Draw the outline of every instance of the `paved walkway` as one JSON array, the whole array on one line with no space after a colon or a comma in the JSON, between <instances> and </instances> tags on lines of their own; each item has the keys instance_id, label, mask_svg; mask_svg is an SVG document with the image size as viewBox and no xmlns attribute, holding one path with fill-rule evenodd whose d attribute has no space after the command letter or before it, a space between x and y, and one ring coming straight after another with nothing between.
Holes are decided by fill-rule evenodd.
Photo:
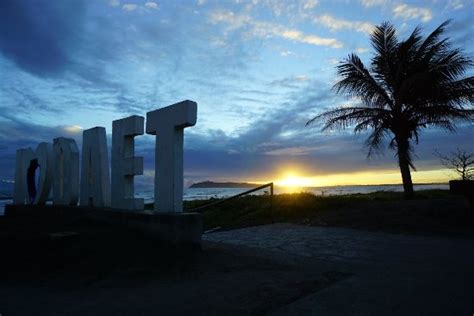
<instances>
[{"instance_id":1,"label":"paved walkway","mask_svg":"<svg viewBox=\"0 0 474 316\"><path fill-rule=\"evenodd\" d=\"M333 262L335 267L340 266L350 267L353 276L285 307L273 314L286 314L290 313L324 315L474 315L474 238L443 238L379 233L340 228L311 227L288 224L273 224L223 232L219 232L203 235L204 240L264 249L287 255L310 257L315 259Z\"/></svg>"}]
</instances>

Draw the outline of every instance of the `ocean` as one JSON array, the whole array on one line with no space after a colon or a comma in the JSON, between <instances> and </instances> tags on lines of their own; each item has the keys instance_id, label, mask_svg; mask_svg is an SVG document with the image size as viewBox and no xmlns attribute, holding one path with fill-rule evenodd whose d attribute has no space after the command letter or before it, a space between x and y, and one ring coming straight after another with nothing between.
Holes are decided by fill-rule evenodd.
<instances>
[{"instance_id":1,"label":"ocean","mask_svg":"<svg viewBox=\"0 0 474 316\"><path fill-rule=\"evenodd\" d=\"M339 195L363 193L369 193L379 191L384 191L399 192L403 191L402 185L347 185L343 186L317 187L300 188L286 187L275 187L274 194L288 193L307 192L322 196ZM232 196L248 190L248 188L186 188L184 191L184 200L203 200L213 198L223 198ZM415 184L414 187L415 191L434 189L440 189L449 190L449 184ZM153 190L148 191L137 192L137 197L144 198L146 204L153 202ZM13 202L9 199L2 199L0 202L0 215L4 215L4 205ZM270 189L266 188L252 194L263 194Z\"/></svg>"}]
</instances>

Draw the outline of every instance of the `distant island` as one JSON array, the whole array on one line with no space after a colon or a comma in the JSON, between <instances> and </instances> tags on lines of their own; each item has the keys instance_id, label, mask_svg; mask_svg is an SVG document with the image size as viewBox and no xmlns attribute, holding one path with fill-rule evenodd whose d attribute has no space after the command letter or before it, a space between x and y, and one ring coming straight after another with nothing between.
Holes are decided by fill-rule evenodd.
<instances>
[{"instance_id":1,"label":"distant island","mask_svg":"<svg viewBox=\"0 0 474 316\"><path fill-rule=\"evenodd\" d=\"M248 183L227 182L223 182L203 181L205 182L200 182L192 184L189 188L252 188L260 186L258 185L260 184Z\"/></svg>"}]
</instances>

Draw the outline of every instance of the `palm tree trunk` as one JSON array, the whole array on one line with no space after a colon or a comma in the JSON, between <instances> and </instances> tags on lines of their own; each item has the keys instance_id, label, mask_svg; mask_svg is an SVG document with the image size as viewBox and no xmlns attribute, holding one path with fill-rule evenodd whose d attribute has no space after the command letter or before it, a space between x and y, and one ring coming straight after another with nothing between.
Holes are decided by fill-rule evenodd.
<instances>
[{"instance_id":1,"label":"palm tree trunk","mask_svg":"<svg viewBox=\"0 0 474 316\"><path fill-rule=\"evenodd\" d=\"M409 141L406 139L397 140L398 153L399 165L401 173L404 191L405 197L408 198L412 198L414 194L413 185L411 177L409 159Z\"/></svg>"}]
</instances>

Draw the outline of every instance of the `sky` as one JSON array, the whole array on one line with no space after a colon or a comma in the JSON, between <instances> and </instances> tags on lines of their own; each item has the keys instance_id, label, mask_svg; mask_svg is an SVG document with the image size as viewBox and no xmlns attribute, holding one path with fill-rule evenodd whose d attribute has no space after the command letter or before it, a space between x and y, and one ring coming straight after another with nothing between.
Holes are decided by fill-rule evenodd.
<instances>
[{"instance_id":1,"label":"sky","mask_svg":"<svg viewBox=\"0 0 474 316\"><path fill-rule=\"evenodd\" d=\"M319 125L306 127L305 122L330 107L358 104L356 100L336 95L331 87L337 80L335 65L351 53L356 53L368 64L372 54L369 37L374 26L388 20L397 27L399 38L406 38L416 26L422 26L425 35L447 19L453 19L447 31L453 45L472 57L474 53L473 0L390 1L382 0L230 0L146 1L118 0L1 0L0 5L0 180L13 180L16 148L35 147L40 142L51 142L56 137L73 137L81 147L82 130L98 126L105 127L110 138L112 121L132 115L146 116L147 112L187 99L198 102L198 124L185 130L184 172L186 185L203 180L296 183L309 185L401 183L401 179L394 153L388 150L368 159L363 135L354 135L350 129L338 132L322 132ZM442 166L433 151L448 153L458 148L474 151L474 124L459 124L455 134L436 129L423 130L416 148L414 182L443 182L454 176ZM136 177L138 185L151 185L154 173L154 138L150 134L136 137L136 154L145 158L145 175Z\"/></svg>"}]
</instances>

